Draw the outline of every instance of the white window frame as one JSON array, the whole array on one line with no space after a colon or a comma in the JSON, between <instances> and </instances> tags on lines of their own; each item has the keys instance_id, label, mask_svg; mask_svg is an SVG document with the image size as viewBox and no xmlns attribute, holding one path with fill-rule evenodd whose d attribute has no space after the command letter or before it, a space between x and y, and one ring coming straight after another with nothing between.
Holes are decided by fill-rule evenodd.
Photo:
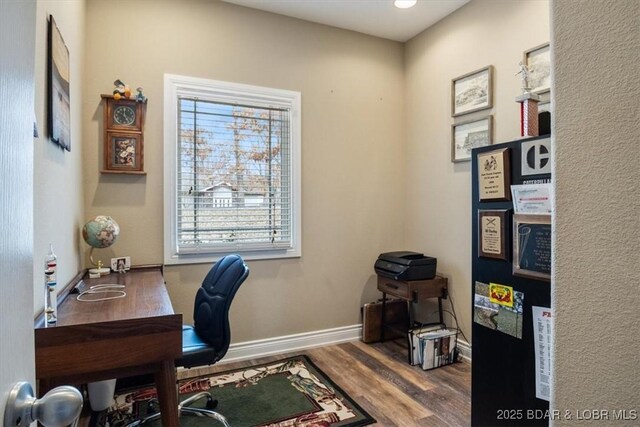
<instances>
[{"instance_id":1,"label":"white window frame","mask_svg":"<svg viewBox=\"0 0 640 427\"><path fill-rule=\"evenodd\" d=\"M276 248L261 250L236 250L247 260L288 258L301 257L301 96L299 92L170 74L164 74L164 263L171 265L215 262L229 251L219 252L211 250L195 253L179 253L177 238L177 181L178 159L178 98L183 96L214 100L221 102L290 109L290 160L291 222L291 245L286 248Z\"/></svg>"}]
</instances>

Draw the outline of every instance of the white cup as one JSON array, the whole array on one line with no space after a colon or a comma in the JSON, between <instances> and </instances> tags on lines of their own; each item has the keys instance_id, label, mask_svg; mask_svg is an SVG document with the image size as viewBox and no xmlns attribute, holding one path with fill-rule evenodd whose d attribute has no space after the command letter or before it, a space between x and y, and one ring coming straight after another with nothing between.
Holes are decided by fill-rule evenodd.
<instances>
[{"instance_id":1,"label":"white cup","mask_svg":"<svg viewBox=\"0 0 640 427\"><path fill-rule=\"evenodd\" d=\"M114 394L116 383L116 379L110 379L112 380L107 380L89 383L87 384L90 404L92 411L102 411L111 406L114 402Z\"/></svg>"}]
</instances>

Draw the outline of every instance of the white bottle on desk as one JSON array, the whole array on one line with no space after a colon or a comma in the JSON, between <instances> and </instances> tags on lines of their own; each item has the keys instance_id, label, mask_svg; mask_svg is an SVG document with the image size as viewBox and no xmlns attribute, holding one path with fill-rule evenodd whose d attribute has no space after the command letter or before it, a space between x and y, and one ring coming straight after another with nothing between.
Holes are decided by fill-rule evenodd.
<instances>
[{"instance_id":1,"label":"white bottle on desk","mask_svg":"<svg viewBox=\"0 0 640 427\"><path fill-rule=\"evenodd\" d=\"M52 244L50 244L49 251L45 258L44 268L45 288L45 304L44 308L45 320L45 327L56 323L57 319L57 297L55 292L57 283L57 258L53 250Z\"/></svg>"}]
</instances>

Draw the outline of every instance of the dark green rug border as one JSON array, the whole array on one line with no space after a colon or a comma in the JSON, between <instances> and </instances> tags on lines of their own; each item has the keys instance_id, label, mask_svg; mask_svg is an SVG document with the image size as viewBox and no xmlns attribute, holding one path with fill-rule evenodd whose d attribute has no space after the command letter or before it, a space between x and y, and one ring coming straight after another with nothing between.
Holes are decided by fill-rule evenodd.
<instances>
[{"instance_id":1,"label":"dark green rug border","mask_svg":"<svg viewBox=\"0 0 640 427\"><path fill-rule=\"evenodd\" d=\"M346 399L365 417L365 419L352 423L346 425L350 427L364 426L376 423L377 421L365 410L356 402L340 387L321 369L316 365L308 355L303 354L281 360L288 360L301 357L316 370L323 375L323 379L326 381ZM273 363L280 363L277 361Z\"/></svg>"}]
</instances>

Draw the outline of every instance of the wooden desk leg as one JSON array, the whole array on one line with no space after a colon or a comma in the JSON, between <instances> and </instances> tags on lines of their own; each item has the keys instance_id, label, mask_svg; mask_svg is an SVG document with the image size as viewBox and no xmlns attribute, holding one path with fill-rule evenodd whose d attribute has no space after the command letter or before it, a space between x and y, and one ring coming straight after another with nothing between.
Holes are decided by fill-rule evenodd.
<instances>
[{"instance_id":1,"label":"wooden desk leg","mask_svg":"<svg viewBox=\"0 0 640 427\"><path fill-rule=\"evenodd\" d=\"M173 360L166 360L160 363L160 369L154 374L160 406L162 425L168 427L179 427L178 400L176 378L175 365Z\"/></svg>"}]
</instances>

